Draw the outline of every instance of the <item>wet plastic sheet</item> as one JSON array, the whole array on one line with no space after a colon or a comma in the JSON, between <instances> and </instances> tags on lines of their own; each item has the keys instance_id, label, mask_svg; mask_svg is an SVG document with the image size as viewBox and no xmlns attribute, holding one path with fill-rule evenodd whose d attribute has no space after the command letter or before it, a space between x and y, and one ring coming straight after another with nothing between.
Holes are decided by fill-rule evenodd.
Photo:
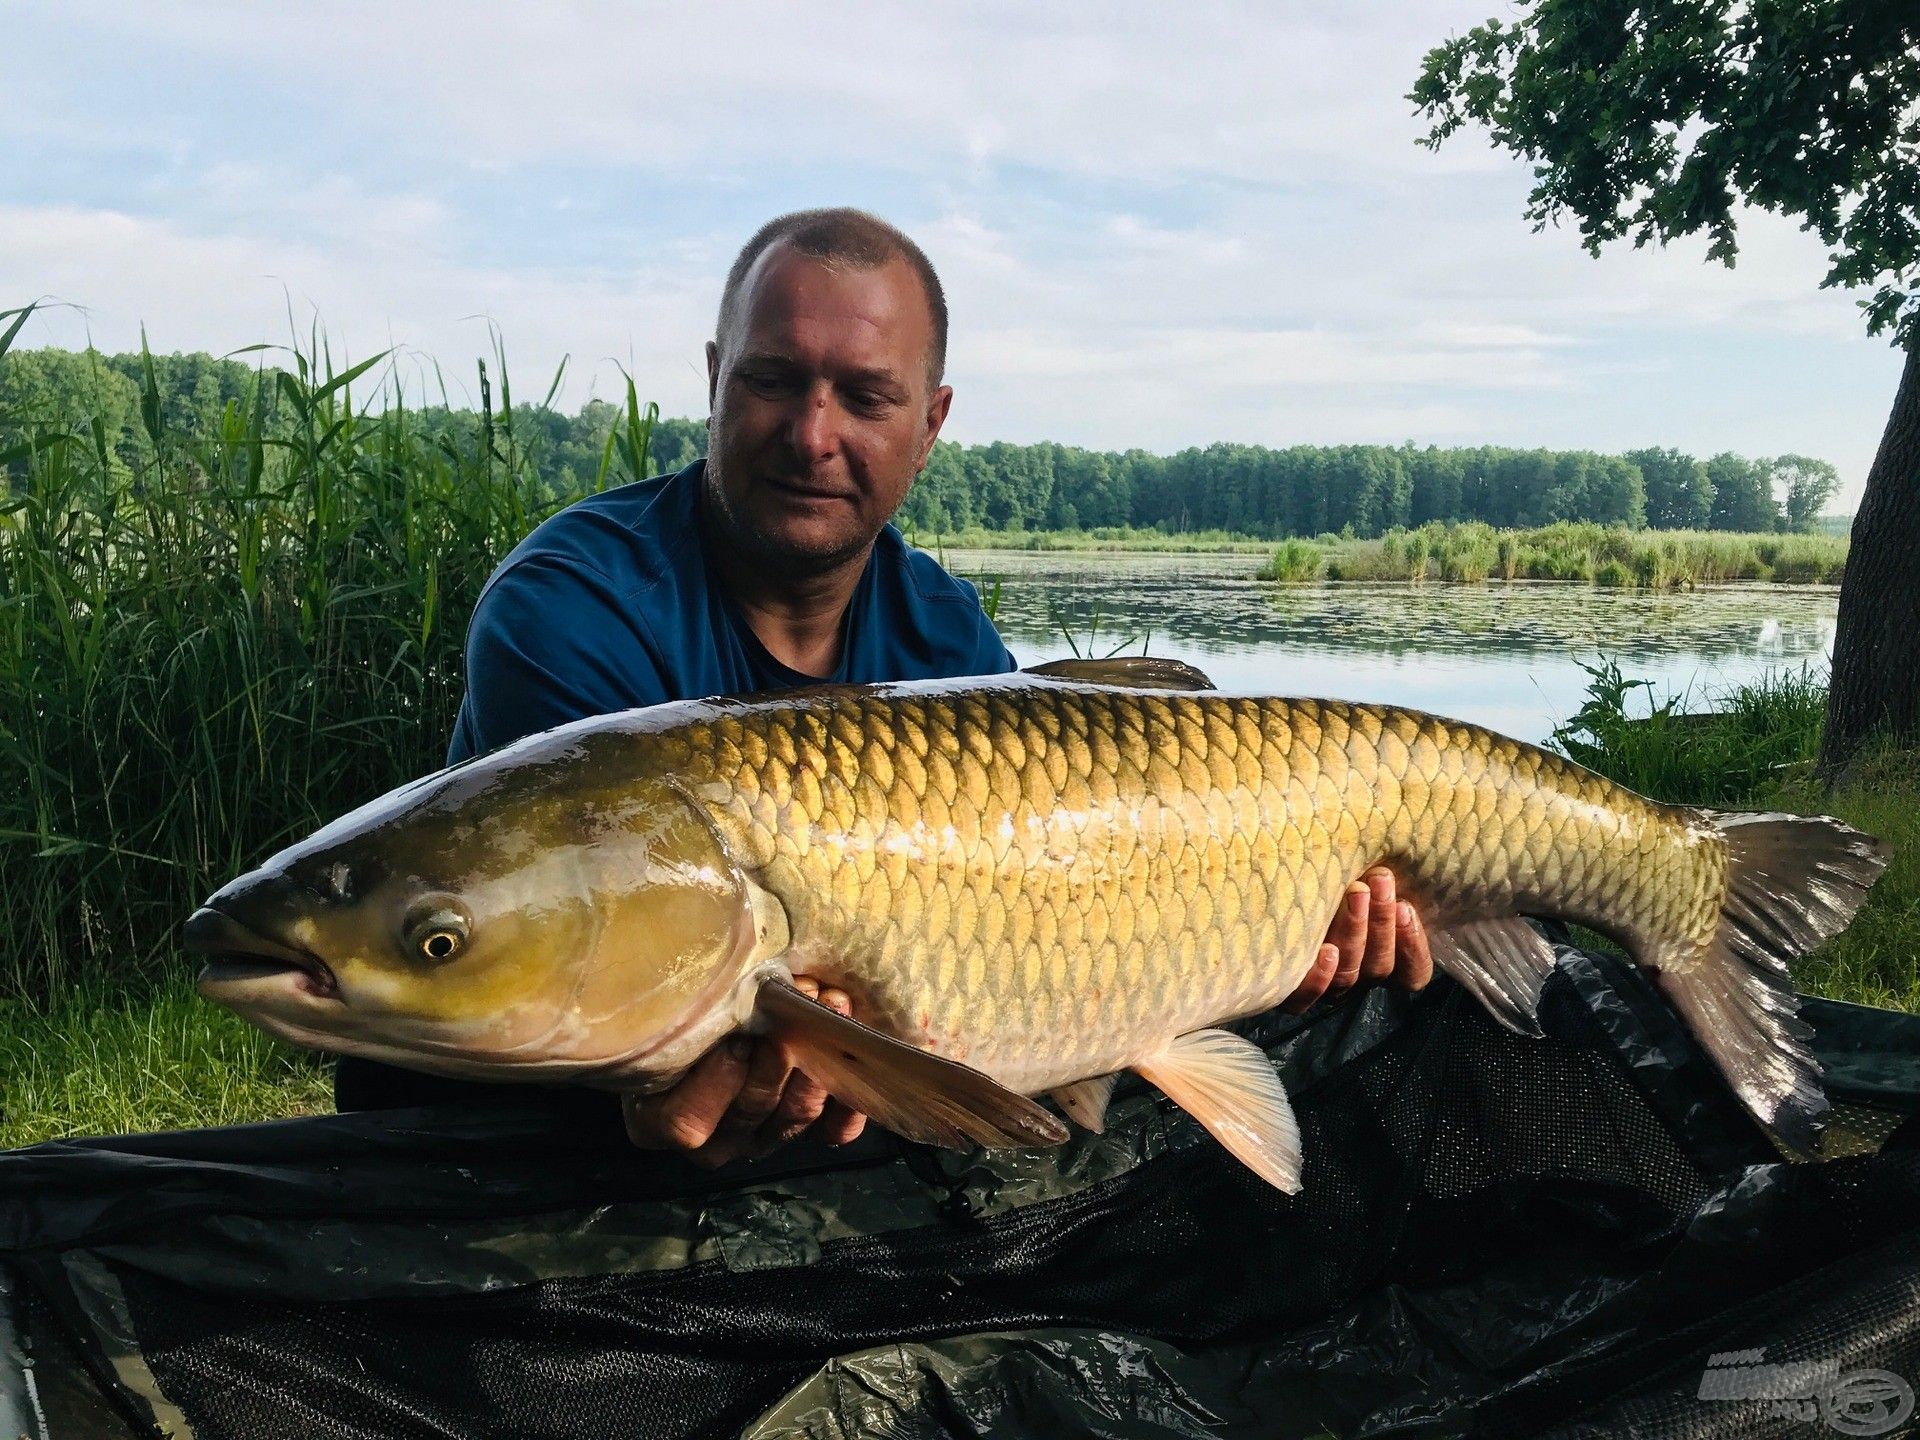
<instances>
[{"instance_id":1,"label":"wet plastic sheet","mask_svg":"<svg viewBox=\"0 0 1920 1440\"><path fill-rule=\"evenodd\" d=\"M1825 1164L1786 1164L1769 1148L1643 978L1617 961L1574 952L1547 991L1545 1042L1508 1035L1444 981L1416 1000L1383 991L1305 1021L1270 1016L1256 1027L1293 1092L1307 1151L1306 1193L1288 1199L1260 1184L1144 1086L1123 1087L1108 1132L1053 1151L950 1155L874 1139L714 1175L636 1152L562 1108L465 1117L416 1110L42 1147L0 1156L0 1262L13 1304L0 1306L0 1418L29 1435L490 1437L997 1437L1893 1434L1920 1370L1920 1146L1920 1020L1813 1000L1807 1007L1839 1113Z\"/></svg>"}]
</instances>

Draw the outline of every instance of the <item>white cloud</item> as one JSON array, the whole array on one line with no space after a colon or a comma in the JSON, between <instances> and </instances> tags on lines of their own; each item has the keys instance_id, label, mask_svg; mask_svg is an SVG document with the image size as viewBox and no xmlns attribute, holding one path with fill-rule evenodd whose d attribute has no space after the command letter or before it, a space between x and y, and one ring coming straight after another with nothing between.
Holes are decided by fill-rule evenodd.
<instances>
[{"instance_id":1,"label":"white cloud","mask_svg":"<svg viewBox=\"0 0 1920 1440\"><path fill-rule=\"evenodd\" d=\"M403 368L425 379L437 360L453 395L469 397L474 357L490 353L489 321L497 325L523 390L536 378L541 386L569 353L572 401L614 390L621 364L671 413L694 413L705 406L697 343L687 350L684 339L710 323L710 290L666 273L639 270L623 276L580 276L464 265L395 245L375 228L340 227L365 236L361 245L330 237L323 243L191 231L167 221L75 207L0 207L0 274L34 276L34 290L8 300L45 298L57 304L30 320L20 343L79 345L88 339L109 351L135 348L143 325L154 348L226 351L262 341L305 340L313 323L321 324L337 359L398 347L410 355Z\"/></svg>"},{"instance_id":2,"label":"white cloud","mask_svg":"<svg viewBox=\"0 0 1920 1440\"><path fill-rule=\"evenodd\" d=\"M209 57L393 115L408 142L458 163L486 166L581 155L664 168L819 159L895 165L905 150L1100 175L1210 174L1291 185L1306 157L1333 174L1383 165L1410 172L1422 163L1410 144L1418 129L1403 100L1422 52L1453 26L1479 19L1483 0L1442 6L1072 5L977 4L932 15L882 0L810 8L766 0L717 6L636 6L614 0L511 7L420 0L404 5L360 3L162 7L125 0L88 9L89 27Z\"/></svg>"}]
</instances>

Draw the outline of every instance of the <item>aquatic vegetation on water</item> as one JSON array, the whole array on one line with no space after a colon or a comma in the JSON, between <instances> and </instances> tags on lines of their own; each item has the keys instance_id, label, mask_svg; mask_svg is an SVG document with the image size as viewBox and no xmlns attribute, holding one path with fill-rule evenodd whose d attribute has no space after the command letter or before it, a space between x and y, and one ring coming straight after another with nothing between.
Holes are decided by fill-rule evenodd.
<instances>
[{"instance_id":1,"label":"aquatic vegetation on water","mask_svg":"<svg viewBox=\"0 0 1920 1440\"><path fill-rule=\"evenodd\" d=\"M1294 583L1318 580L1326 568L1326 552L1314 542L1297 539L1291 539L1283 542L1260 573L1262 578Z\"/></svg>"},{"instance_id":2,"label":"aquatic vegetation on water","mask_svg":"<svg viewBox=\"0 0 1920 1440\"><path fill-rule=\"evenodd\" d=\"M1566 522L1529 530L1500 530L1474 523L1436 523L1367 541L1325 537L1316 541L1286 540L1259 574L1266 579L1295 582L1320 577L1338 581L1440 580L1475 584L1491 577L1593 583L1619 588L1666 589L1754 580L1802 584L1838 584L1844 567L1847 539L1823 534L1743 534L1716 532L1631 530L1582 522Z\"/></svg>"}]
</instances>

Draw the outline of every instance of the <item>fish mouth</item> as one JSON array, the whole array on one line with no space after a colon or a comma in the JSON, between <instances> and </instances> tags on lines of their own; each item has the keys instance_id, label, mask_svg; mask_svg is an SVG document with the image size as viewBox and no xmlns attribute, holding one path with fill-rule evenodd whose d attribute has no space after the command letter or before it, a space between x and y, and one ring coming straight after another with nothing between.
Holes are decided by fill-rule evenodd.
<instances>
[{"instance_id":1,"label":"fish mouth","mask_svg":"<svg viewBox=\"0 0 1920 1440\"><path fill-rule=\"evenodd\" d=\"M201 907L188 918L183 931L186 948L207 957L197 985L202 993L216 999L241 987L250 987L262 982L295 976L295 988L315 997L338 998L338 981L327 965L312 953L263 936L227 913L212 907Z\"/></svg>"}]
</instances>

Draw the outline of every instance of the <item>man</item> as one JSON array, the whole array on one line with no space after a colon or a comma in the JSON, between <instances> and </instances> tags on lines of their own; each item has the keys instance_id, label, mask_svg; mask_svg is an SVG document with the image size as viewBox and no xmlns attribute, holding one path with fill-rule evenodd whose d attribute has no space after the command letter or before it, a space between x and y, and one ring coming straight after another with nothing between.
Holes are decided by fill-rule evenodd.
<instances>
[{"instance_id":1,"label":"man","mask_svg":"<svg viewBox=\"0 0 1920 1440\"><path fill-rule=\"evenodd\" d=\"M772 220L740 251L724 286L715 338L708 346L710 456L684 471L584 499L547 520L508 556L481 594L469 632L467 688L448 763L577 718L676 699L761 691L821 681L869 682L1001 673L1017 668L970 587L909 546L888 522L929 457L953 398L944 380L947 304L933 266L905 234L859 210L806 211ZM707 1166L759 1153L804 1133L842 1144L864 1123L790 1066L777 1046L740 1038L714 1050L668 1091L628 1103L627 1131L640 1146L679 1149ZM1388 978L1419 989L1432 974L1424 937L1385 870L1356 883L1309 975L1287 1004L1297 1010L1361 981ZM343 1109L499 1090L435 1081L352 1059L341 1061L335 1096ZM824 1003L851 1014L847 995L804 982Z\"/></svg>"}]
</instances>

